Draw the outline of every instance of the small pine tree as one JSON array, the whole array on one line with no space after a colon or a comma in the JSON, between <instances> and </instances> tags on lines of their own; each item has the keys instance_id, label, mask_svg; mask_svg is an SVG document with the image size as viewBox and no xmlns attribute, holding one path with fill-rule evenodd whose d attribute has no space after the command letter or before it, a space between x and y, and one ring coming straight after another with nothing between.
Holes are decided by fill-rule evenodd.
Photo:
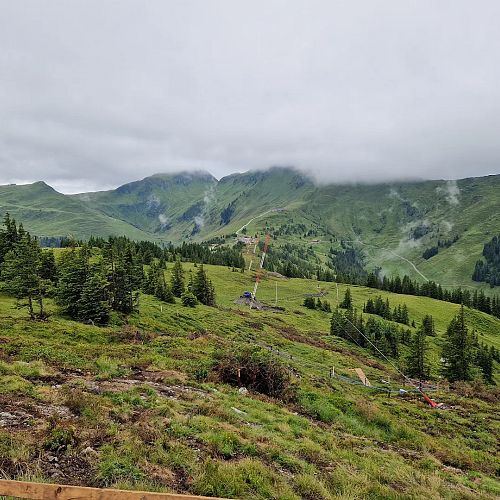
<instances>
[{"instance_id":1,"label":"small pine tree","mask_svg":"<svg viewBox=\"0 0 500 500\"><path fill-rule=\"evenodd\" d=\"M472 376L471 370L472 364L472 349L473 339L465 323L464 308L462 304L459 314L450 322L444 337L444 343L442 351L442 357L444 361L442 371L444 376L450 381L465 380L471 380Z\"/></svg>"},{"instance_id":2,"label":"small pine tree","mask_svg":"<svg viewBox=\"0 0 500 500\"><path fill-rule=\"evenodd\" d=\"M78 303L78 320L85 322L91 322L100 325L105 325L109 322L110 314L110 308L108 298L108 292L109 284L102 265L97 265L90 271L89 275L82 288L82 293Z\"/></svg>"},{"instance_id":3,"label":"small pine tree","mask_svg":"<svg viewBox=\"0 0 500 500\"><path fill-rule=\"evenodd\" d=\"M182 305L186 307L190 307L194 308L197 304L197 300L193 293L187 291L182 294L182 295L181 299Z\"/></svg>"},{"instance_id":4,"label":"small pine tree","mask_svg":"<svg viewBox=\"0 0 500 500\"><path fill-rule=\"evenodd\" d=\"M347 288L346 292L345 293L344 298L341 304L340 305L341 308L348 309L352 309L353 305L352 302L352 298L350 288Z\"/></svg>"},{"instance_id":5,"label":"small pine tree","mask_svg":"<svg viewBox=\"0 0 500 500\"><path fill-rule=\"evenodd\" d=\"M313 297L306 297L303 304L306 308L311 309L315 309L316 307L316 303Z\"/></svg>"},{"instance_id":6,"label":"small pine tree","mask_svg":"<svg viewBox=\"0 0 500 500\"><path fill-rule=\"evenodd\" d=\"M422 326L425 332L425 335L435 337L436 335L434 320L432 316L431 315L427 315L423 317Z\"/></svg>"},{"instance_id":7,"label":"small pine tree","mask_svg":"<svg viewBox=\"0 0 500 500\"><path fill-rule=\"evenodd\" d=\"M212 282L209 280L203 265L202 263L198 268L193 280L192 288L192 292L198 301L204 305L213 306L215 305L215 291Z\"/></svg>"},{"instance_id":8,"label":"small pine tree","mask_svg":"<svg viewBox=\"0 0 500 500\"><path fill-rule=\"evenodd\" d=\"M180 260L178 258L175 262L172 268L171 283L171 290L175 297L181 297L185 290L184 271Z\"/></svg>"},{"instance_id":9,"label":"small pine tree","mask_svg":"<svg viewBox=\"0 0 500 500\"><path fill-rule=\"evenodd\" d=\"M430 373L428 357L428 352L429 348L427 343L426 334L423 325L421 325L410 339L408 354L406 358L407 368L407 372L409 376L415 377L421 380L428 378Z\"/></svg>"},{"instance_id":10,"label":"small pine tree","mask_svg":"<svg viewBox=\"0 0 500 500\"><path fill-rule=\"evenodd\" d=\"M46 315L43 301L48 283L41 275L41 249L37 241L30 236L29 233L22 232L19 239L5 255L1 270L1 277L4 282L2 286L3 290L20 300L27 299L26 305L31 319L45 319ZM34 308L34 303L38 303L38 311L36 314Z\"/></svg>"}]
</instances>

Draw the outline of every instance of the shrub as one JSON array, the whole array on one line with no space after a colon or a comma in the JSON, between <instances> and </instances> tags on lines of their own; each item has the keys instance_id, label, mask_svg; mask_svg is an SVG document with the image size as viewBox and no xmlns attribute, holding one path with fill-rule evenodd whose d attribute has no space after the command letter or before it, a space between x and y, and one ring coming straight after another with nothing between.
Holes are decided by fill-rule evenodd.
<instances>
[{"instance_id":1,"label":"shrub","mask_svg":"<svg viewBox=\"0 0 500 500\"><path fill-rule=\"evenodd\" d=\"M214 369L221 381L236 386L242 386L260 393L285 400L295 399L295 392L289 371L283 363L272 354L260 348L252 347L245 347L234 351L217 353Z\"/></svg>"},{"instance_id":2,"label":"shrub","mask_svg":"<svg viewBox=\"0 0 500 500\"><path fill-rule=\"evenodd\" d=\"M192 307L194 308L197 304L197 300L195 296L190 292L186 292L182 294L181 299L183 306L188 307Z\"/></svg>"}]
</instances>

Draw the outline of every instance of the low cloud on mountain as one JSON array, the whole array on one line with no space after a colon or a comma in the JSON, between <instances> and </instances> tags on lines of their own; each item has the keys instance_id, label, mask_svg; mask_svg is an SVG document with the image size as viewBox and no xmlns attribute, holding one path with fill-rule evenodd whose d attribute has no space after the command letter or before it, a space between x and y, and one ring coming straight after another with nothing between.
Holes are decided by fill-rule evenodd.
<instances>
[{"instance_id":1,"label":"low cloud on mountain","mask_svg":"<svg viewBox=\"0 0 500 500\"><path fill-rule=\"evenodd\" d=\"M74 1L0 0L0 183L44 180L65 192L103 189L158 172L186 169L206 169L219 177L231 172L277 165L294 165L321 181L377 181L406 178L455 178L499 172L500 158L500 62L498 21L500 4L494 1L375 1L353 2L262 0L248 3L228 1Z\"/></svg>"}]
</instances>

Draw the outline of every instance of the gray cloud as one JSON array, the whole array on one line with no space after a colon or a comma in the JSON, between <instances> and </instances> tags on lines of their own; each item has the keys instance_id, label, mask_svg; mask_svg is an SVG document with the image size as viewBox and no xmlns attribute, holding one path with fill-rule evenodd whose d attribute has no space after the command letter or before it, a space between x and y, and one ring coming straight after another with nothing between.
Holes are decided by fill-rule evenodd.
<instances>
[{"instance_id":1,"label":"gray cloud","mask_svg":"<svg viewBox=\"0 0 500 500\"><path fill-rule=\"evenodd\" d=\"M274 165L295 165L323 181L383 180L401 178L454 178L499 172L500 160L500 35L498 29L499 1L359 0L354 2L301 0L219 1L59 0L0 0L0 183L44 180L66 192L106 188L153 173L203 168L217 175Z\"/></svg>"}]
</instances>

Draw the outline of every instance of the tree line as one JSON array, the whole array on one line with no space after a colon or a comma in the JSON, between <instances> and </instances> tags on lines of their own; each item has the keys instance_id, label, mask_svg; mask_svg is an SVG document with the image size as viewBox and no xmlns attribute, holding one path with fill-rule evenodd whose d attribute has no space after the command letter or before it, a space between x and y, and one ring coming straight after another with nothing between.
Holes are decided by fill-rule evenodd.
<instances>
[{"instance_id":1,"label":"tree line","mask_svg":"<svg viewBox=\"0 0 500 500\"><path fill-rule=\"evenodd\" d=\"M48 296L53 297L63 312L73 319L100 325L108 324L112 310L127 315L138 309L140 291L153 295L167 303L175 303L175 297L179 297L184 305L193 307L198 303L212 306L216 304L214 287L201 263L195 273L191 273L187 282L180 258L173 264L170 283L165 278L166 260L163 252L150 260L148 269L144 272L144 247L126 238L112 238L94 247L90 243L83 243L79 246L74 245L62 251L57 262L52 249L42 249L37 239L7 214L3 221L3 227L0 231L0 277L2 290L18 299L20 305L27 307L30 318L42 320L47 318L43 300Z\"/></svg>"},{"instance_id":2,"label":"tree line","mask_svg":"<svg viewBox=\"0 0 500 500\"><path fill-rule=\"evenodd\" d=\"M428 338L436 335L433 317L426 315L414 333L385 321L375 319L371 317L366 320L353 306L351 293L348 288L341 304L332 314L330 328L331 334L340 337L361 347L369 349L374 355L396 358L400 358L401 352L400 345L406 345L405 355L402 361L408 375L422 379L429 379L431 372ZM500 362L500 351L479 342L477 334L468 327L465 319L464 305L461 305L460 311L449 324L442 341L440 373L450 381L464 380L469 381L481 376L487 383L493 383L493 361Z\"/></svg>"},{"instance_id":3,"label":"tree line","mask_svg":"<svg viewBox=\"0 0 500 500\"><path fill-rule=\"evenodd\" d=\"M485 244L482 253L485 261L479 260L476 262L474 271L472 277L473 281L489 283L490 287L500 286L500 236L494 236L490 241Z\"/></svg>"}]
</instances>

